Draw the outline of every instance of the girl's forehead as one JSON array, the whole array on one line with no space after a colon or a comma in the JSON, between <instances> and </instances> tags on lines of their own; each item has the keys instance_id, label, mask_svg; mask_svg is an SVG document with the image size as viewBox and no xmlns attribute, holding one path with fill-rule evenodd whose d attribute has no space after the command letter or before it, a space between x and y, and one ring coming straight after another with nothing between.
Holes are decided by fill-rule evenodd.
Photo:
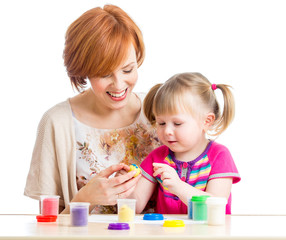
<instances>
[{"instance_id":1,"label":"girl's forehead","mask_svg":"<svg viewBox=\"0 0 286 240\"><path fill-rule=\"evenodd\" d=\"M156 118L157 119L170 119L174 120L179 119L186 119L192 117L193 117L191 113L186 112L182 113L184 112L181 113L169 114L168 113L162 114L157 115Z\"/></svg>"}]
</instances>

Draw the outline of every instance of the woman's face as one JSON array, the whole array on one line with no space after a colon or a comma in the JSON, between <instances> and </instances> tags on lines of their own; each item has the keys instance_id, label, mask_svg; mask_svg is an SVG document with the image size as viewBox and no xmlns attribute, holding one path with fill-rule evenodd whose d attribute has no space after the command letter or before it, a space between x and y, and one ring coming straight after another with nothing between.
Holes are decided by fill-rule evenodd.
<instances>
[{"instance_id":1,"label":"woman's face","mask_svg":"<svg viewBox=\"0 0 286 240\"><path fill-rule=\"evenodd\" d=\"M113 72L106 76L101 77L91 78L90 79L91 88L95 95L96 95L97 101L100 101L101 106L106 106L106 107L114 110L119 109L127 105L131 95L133 89L138 79L136 53L133 45L131 44L129 49L129 53L125 61Z\"/></svg>"}]
</instances>

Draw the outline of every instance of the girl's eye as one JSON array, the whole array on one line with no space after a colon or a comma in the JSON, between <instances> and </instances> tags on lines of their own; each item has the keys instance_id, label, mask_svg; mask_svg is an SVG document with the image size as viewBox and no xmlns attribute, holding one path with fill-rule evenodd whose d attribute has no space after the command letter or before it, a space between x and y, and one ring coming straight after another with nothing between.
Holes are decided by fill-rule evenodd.
<instances>
[{"instance_id":1,"label":"girl's eye","mask_svg":"<svg viewBox=\"0 0 286 240\"><path fill-rule=\"evenodd\" d=\"M183 124L181 123L174 123L175 126L179 126Z\"/></svg>"},{"instance_id":2,"label":"girl's eye","mask_svg":"<svg viewBox=\"0 0 286 240\"><path fill-rule=\"evenodd\" d=\"M129 69L131 70L123 70L123 73L127 74L132 72L133 70L133 68Z\"/></svg>"},{"instance_id":3,"label":"girl's eye","mask_svg":"<svg viewBox=\"0 0 286 240\"><path fill-rule=\"evenodd\" d=\"M165 124L165 123L156 123L160 126L166 125Z\"/></svg>"}]
</instances>

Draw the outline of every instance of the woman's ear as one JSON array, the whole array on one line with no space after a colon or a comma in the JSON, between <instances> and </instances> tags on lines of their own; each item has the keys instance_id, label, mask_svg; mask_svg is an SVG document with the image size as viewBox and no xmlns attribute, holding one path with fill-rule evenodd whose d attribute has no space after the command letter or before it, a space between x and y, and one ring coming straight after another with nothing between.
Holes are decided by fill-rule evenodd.
<instances>
[{"instance_id":1,"label":"woman's ear","mask_svg":"<svg viewBox=\"0 0 286 240\"><path fill-rule=\"evenodd\" d=\"M215 120L215 116L214 113L208 113L205 118L204 123L204 128L203 128L205 132L207 132L213 124Z\"/></svg>"}]
</instances>

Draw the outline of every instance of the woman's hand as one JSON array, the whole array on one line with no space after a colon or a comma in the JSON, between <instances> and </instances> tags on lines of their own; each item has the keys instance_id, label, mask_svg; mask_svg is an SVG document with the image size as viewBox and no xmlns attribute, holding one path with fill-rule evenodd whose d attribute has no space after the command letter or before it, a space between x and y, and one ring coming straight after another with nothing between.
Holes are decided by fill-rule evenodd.
<instances>
[{"instance_id":1,"label":"woman's hand","mask_svg":"<svg viewBox=\"0 0 286 240\"><path fill-rule=\"evenodd\" d=\"M120 170L116 172L115 177L119 177L118 176L127 174L129 172L130 168L129 166L123 163L119 163L123 165L123 168Z\"/></svg>"},{"instance_id":2,"label":"woman's hand","mask_svg":"<svg viewBox=\"0 0 286 240\"><path fill-rule=\"evenodd\" d=\"M134 178L133 177L136 173L136 171L126 172L130 169L127 165L123 164L119 164L117 165L113 165L109 167L102 171L90 180L85 186L81 188L77 195L72 201L86 202L90 202L92 206L93 205L113 205L117 203L117 198L127 198L131 194L140 178L140 175ZM117 171L117 176L111 178L108 177ZM127 173L120 174L124 172Z\"/></svg>"},{"instance_id":3,"label":"woman's hand","mask_svg":"<svg viewBox=\"0 0 286 240\"><path fill-rule=\"evenodd\" d=\"M153 163L153 167L154 171L153 176L155 177L159 175L160 175L160 177L164 186L168 188L168 189L171 193L176 194L176 191L179 187L182 182L178 175L178 174L175 169L170 166L166 164L158 163Z\"/></svg>"}]
</instances>

